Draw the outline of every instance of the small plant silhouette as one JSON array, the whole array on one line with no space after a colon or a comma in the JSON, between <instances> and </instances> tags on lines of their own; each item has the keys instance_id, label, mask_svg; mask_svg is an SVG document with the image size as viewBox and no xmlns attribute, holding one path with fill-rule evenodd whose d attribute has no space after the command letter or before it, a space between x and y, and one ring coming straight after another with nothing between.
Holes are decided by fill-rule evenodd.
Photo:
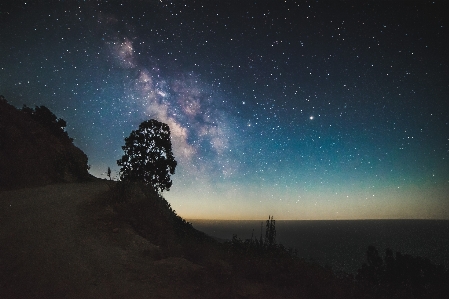
<instances>
[{"instance_id":1,"label":"small plant silhouette","mask_svg":"<svg viewBox=\"0 0 449 299\"><path fill-rule=\"evenodd\" d=\"M108 167L107 172L108 173L106 173L109 178L109 180L112 180L111 175L111 171L110 167Z\"/></svg>"}]
</instances>

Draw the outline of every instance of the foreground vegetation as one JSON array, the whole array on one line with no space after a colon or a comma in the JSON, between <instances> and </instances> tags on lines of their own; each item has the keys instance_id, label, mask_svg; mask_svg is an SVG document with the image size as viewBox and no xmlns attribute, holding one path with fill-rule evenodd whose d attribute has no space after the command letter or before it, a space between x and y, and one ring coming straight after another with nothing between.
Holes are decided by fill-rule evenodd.
<instances>
[{"instance_id":1,"label":"foreground vegetation","mask_svg":"<svg viewBox=\"0 0 449 299\"><path fill-rule=\"evenodd\" d=\"M153 259L173 257L181 257L203 267L208 275L202 278L211 283L218 283L222 286L228 286L232 295L232 288L240 281L246 281L270 291L271 296L282 296L298 298L442 298L448 293L448 272L442 267L435 266L428 260L406 256L398 253L394 259L390 249L384 259L380 258L375 247L370 247L367 253L367 263L362 266L356 277L349 275L336 275L332 270L305 261L296 255L295 251L276 243L275 221L270 217L266 222L265 236L243 240L234 235L231 240L222 243L201 232L194 229L192 225L176 214L167 201L150 187L141 183L121 182L110 182L111 189L107 197L107 203L113 206L117 221L127 222L141 235L160 247L159 251L151 253Z\"/></svg>"},{"instance_id":2,"label":"foreground vegetation","mask_svg":"<svg viewBox=\"0 0 449 299\"><path fill-rule=\"evenodd\" d=\"M110 182L111 189L104 202L112 206L115 212L116 221L129 223L139 234L161 248L156 252L152 252L150 258L161 259L172 257L181 257L203 267L206 273L203 283L218 284L229 292L227 296L231 296L236 285L245 282L271 289L270 294L276 297L282 294L289 297L296 297L308 294L305 298L330 298L341 285L341 280L333 276L332 272L316 265L308 264L292 255L281 247L273 244L263 243L246 243L235 236L230 242L221 243L209 236L193 228L193 226L177 215L168 202L150 187L141 183L121 182ZM332 298L350 298L347 293ZM327 284L327 288L319 287L323 283Z\"/></svg>"}]
</instances>

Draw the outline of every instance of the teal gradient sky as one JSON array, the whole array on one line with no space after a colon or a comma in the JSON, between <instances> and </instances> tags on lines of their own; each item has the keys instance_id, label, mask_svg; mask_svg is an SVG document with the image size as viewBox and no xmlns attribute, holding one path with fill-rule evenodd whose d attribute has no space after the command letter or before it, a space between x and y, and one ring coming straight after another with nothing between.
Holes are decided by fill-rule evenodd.
<instances>
[{"instance_id":1,"label":"teal gradient sky","mask_svg":"<svg viewBox=\"0 0 449 299\"><path fill-rule=\"evenodd\" d=\"M449 35L446 14L449 5L444 1L162 1L51 1L45 4L16 1L0 5L0 93L15 107L43 105L68 122L67 131L74 141L88 156L92 174L104 178L108 166L116 177L119 170L115 161L121 157L125 137L143 121L152 118L167 123L171 129L174 152L178 165L171 190L163 194L180 216L189 219L264 219L271 214L277 219L449 219L449 72L447 39Z\"/></svg>"}]
</instances>

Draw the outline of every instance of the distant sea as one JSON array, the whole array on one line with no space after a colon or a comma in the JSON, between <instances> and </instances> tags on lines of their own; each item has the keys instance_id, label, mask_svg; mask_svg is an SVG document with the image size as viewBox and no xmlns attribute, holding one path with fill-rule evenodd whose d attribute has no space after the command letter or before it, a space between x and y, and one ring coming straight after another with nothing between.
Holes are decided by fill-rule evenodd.
<instances>
[{"instance_id":1,"label":"distant sea","mask_svg":"<svg viewBox=\"0 0 449 299\"><path fill-rule=\"evenodd\" d=\"M449 220L347 220L319 221L311 220L303 221L289 220L276 220L277 242L288 248L294 248L298 250L298 255L308 261L312 261L325 266L329 266L335 271L341 271L354 274L366 260L366 252L369 245L373 245L378 249L380 256L384 256L386 247L396 252L429 258L433 263L449 267ZM265 221L249 220L189 220L195 228L211 236L221 239L231 239L234 233L243 240L253 237L260 238L262 221L262 233L265 234Z\"/></svg>"}]
</instances>

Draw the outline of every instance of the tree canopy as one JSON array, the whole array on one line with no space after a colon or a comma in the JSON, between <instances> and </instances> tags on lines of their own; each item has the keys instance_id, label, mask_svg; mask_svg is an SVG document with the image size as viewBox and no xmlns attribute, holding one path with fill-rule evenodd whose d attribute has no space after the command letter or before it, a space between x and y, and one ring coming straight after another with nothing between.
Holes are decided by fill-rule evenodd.
<instances>
[{"instance_id":1,"label":"tree canopy","mask_svg":"<svg viewBox=\"0 0 449 299\"><path fill-rule=\"evenodd\" d=\"M61 118L57 118L55 114L49 110L46 106L36 106L35 109L29 107L24 105L21 111L32 117L36 121L45 126L54 136L72 141L74 140L69 137L65 129L66 125L67 125L66 121Z\"/></svg>"},{"instance_id":2,"label":"tree canopy","mask_svg":"<svg viewBox=\"0 0 449 299\"><path fill-rule=\"evenodd\" d=\"M133 130L129 136L125 138L125 145L121 148L125 151L121 159L117 160L117 164L121 166L120 173L121 180L136 181L142 181L147 185L152 186L156 191L161 192L165 190L169 191L172 184L170 176L174 174L177 163L172 152L172 147L170 135L170 129L167 124L151 119L140 124L138 130Z\"/></svg>"}]
</instances>

